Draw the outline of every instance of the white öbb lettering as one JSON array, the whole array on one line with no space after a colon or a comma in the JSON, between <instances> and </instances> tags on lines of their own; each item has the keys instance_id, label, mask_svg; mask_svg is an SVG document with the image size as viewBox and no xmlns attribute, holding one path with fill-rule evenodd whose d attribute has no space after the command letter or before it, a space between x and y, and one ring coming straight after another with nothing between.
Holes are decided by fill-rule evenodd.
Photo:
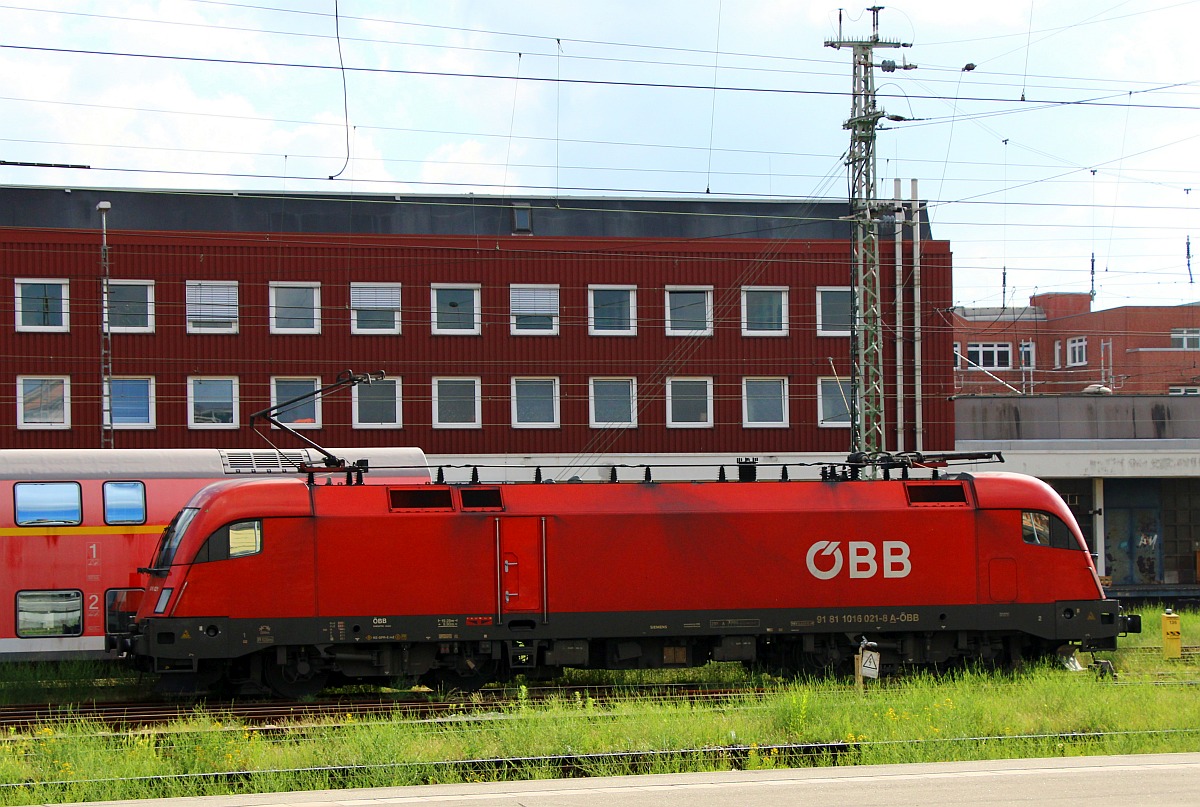
<instances>
[{"instance_id":1,"label":"white \u00f6bb lettering","mask_svg":"<svg viewBox=\"0 0 1200 807\"><path fill-rule=\"evenodd\" d=\"M867 541L848 541L844 553L840 541L818 541L809 548L806 557L807 568L813 576L821 580L830 580L836 577L846 568L848 576L853 579L874 578L881 570L884 578L905 578L911 573L910 549L907 543L902 541L883 541L881 559L876 543Z\"/></svg>"}]
</instances>

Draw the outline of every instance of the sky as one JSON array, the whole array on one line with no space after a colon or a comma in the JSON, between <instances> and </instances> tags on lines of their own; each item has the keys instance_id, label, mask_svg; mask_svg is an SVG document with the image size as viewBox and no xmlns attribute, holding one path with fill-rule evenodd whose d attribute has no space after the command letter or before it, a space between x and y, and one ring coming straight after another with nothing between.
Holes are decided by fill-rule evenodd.
<instances>
[{"instance_id":1,"label":"sky","mask_svg":"<svg viewBox=\"0 0 1200 807\"><path fill-rule=\"evenodd\" d=\"M0 184L33 186L563 196L581 195L846 200L853 52L825 42L869 39L874 34L869 10L806 0L423 0L129 0L31 0L0 4ZM1200 80L1191 33L1200 29L1200 1L1146 0L909 0L878 12L879 40L912 46L876 48L876 58L916 68L874 72L879 106L888 116L877 132L877 198L911 197L914 179L936 238L951 241L956 305L1025 306L1033 293L1092 293L1094 309L1200 301L1188 256L1190 235L1200 221ZM111 211L109 227L120 229L120 210Z\"/></svg>"}]
</instances>

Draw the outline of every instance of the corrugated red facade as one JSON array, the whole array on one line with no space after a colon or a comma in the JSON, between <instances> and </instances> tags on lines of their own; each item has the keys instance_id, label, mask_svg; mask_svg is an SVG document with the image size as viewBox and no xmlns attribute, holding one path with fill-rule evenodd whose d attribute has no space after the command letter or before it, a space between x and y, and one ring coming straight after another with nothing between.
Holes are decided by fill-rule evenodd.
<instances>
[{"instance_id":1,"label":"corrugated red facade","mask_svg":"<svg viewBox=\"0 0 1200 807\"><path fill-rule=\"evenodd\" d=\"M850 244L843 241L744 239L723 240L371 235L135 231L109 229L110 278L153 281L153 333L111 333L112 377L153 377L154 428L113 428L116 448L263 446L248 423L251 412L268 407L273 376L317 376L328 385L342 370L383 371L402 382L402 427L355 429L347 392L331 396L321 403L321 426L305 434L323 445L415 445L431 454L726 453L845 452L850 430L818 425L817 379L849 376L850 337L817 335L816 289L850 285ZM0 359L0 446L18 448L101 446L101 269L99 233L93 230L0 228L2 355ZM948 242L922 244L923 449L953 450L951 333L941 312L951 306L951 259ZM350 282L402 283L402 333L386 335L351 334ZM186 312L186 281L237 281L238 333L188 333ZM60 332L29 332L16 327L16 290L22 280L67 281L69 328ZM240 426L233 430L188 426L188 378L200 376L237 377ZM269 325L270 283L279 281L320 284L320 334L272 334ZM444 376L482 379L482 428L432 428L431 379ZM69 428L19 428L19 377L69 377ZM480 334L440 336L431 332L431 283L480 284ZM588 380L602 375L637 378L637 428L603 429L589 426ZM560 322L557 335L514 335L510 330L510 283L558 285ZM588 288L596 283L636 286L636 336L589 335ZM713 378L712 425L706 428L667 428L664 380L679 376ZM559 424L552 428L513 428L511 378L527 376L559 379ZM666 333L665 288L671 286L712 287L713 327L709 336L671 336ZM743 378L784 376L788 382L788 427L758 428L743 426ZM748 286L787 288L786 336L743 336L740 291ZM895 448L896 393L893 244L882 246L888 448ZM903 325L905 448L916 446L913 330ZM292 437L265 429L269 436L290 448ZM912 320L912 289L904 291L908 323Z\"/></svg>"}]
</instances>

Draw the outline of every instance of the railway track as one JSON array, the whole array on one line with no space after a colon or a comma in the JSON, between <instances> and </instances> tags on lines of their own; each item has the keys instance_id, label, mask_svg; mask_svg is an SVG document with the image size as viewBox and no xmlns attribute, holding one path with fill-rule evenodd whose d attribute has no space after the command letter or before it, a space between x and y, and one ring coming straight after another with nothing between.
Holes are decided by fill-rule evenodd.
<instances>
[{"instance_id":1,"label":"railway track","mask_svg":"<svg viewBox=\"0 0 1200 807\"><path fill-rule=\"evenodd\" d=\"M443 699L415 693L419 699L404 700L388 697L341 698L291 702L275 701L253 702L218 701L196 702L95 703L72 705L38 704L0 707L0 732L62 722L89 722L117 731L162 727L173 722L196 717L198 706L207 714L234 721L250 730L275 729L284 726L297 728L318 723L325 725L367 717L390 717L411 720L437 719L451 713L482 712L515 708L523 702L537 703L557 698L592 701L600 703L620 698L639 697L668 701L707 702L762 694L763 690L755 688L713 688L692 684L639 686L583 686L494 689Z\"/></svg>"},{"instance_id":2,"label":"railway track","mask_svg":"<svg viewBox=\"0 0 1200 807\"><path fill-rule=\"evenodd\" d=\"M326 788L362 786L364 775L402 775L408 784L450 781L498 781L550 775L556 778L575 778L602 775L629 775L655 773L670 769L710 770L715 768L792 767L803 765L854 765L869 747L913 742L909 740L886 740L708 746L687 748L462 759L413 762L406 761L284 769L195 772L128 777L38 782L39 787L118 782L156 789L185 781L193 783L200 781L232 790L252 793L260 778L276 781L280 774L318 774ZM1185 738L1200 735L1200 728L1182 730L1167 729L1138 732L1088 732L950 737L919 741L947 746L1024 745L1031 741L1054 741L1064 747L1075 745L1094 747L1135 734ZM0 782L0 794L11 788L27 788L32 782Z\"/></svg>"}]
</instances>

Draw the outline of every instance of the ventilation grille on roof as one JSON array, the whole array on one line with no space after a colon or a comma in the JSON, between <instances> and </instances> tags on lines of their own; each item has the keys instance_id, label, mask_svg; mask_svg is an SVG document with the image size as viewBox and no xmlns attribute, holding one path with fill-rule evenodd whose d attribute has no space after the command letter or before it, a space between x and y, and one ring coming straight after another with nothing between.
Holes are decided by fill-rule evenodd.
<instances>
[{"instance_id":1,"label":"ventilation grille on roof","mask_svg":"<svg viewBox=\"0 0 1200 807\"><path fill-rule=\"evenodd\" d=\"M226 474L257 473L295 473L299 466L307 462L307 455L302 451L246 450L242 451L221 451Z\"/></svg>"}]
</instances>

